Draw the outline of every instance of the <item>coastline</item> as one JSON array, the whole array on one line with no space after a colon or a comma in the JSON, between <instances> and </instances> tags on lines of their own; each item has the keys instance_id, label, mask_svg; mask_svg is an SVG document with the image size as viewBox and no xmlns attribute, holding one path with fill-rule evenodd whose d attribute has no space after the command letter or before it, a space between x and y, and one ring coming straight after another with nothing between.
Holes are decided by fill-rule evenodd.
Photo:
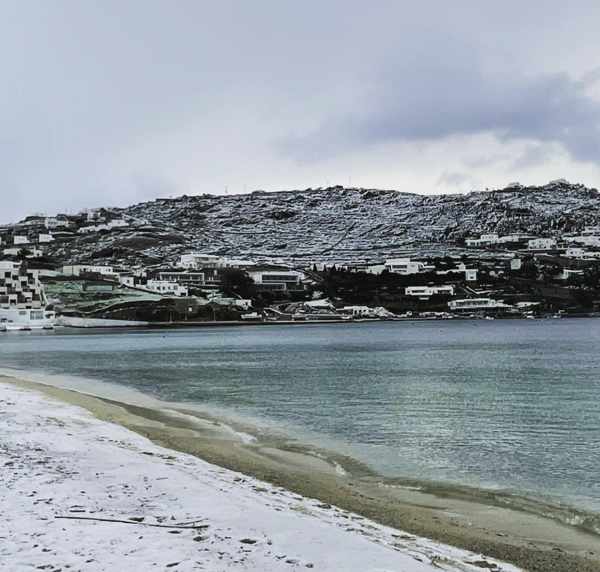
<instances>
[{"instance_id":1,"label":"coastline","mask_svg":"<svg viewBox=\"0 0 600 572\"><path fill-rule=\"evenodd\" d=\"M472 490L420 484L395 480L383 481L366 467L351 459L275 439L252 439L252 429L180 407L166 409L121 402L29 381L0 376L0 381L40 392L47 396L86 409L100 420L119 424L169 449L193 455L210 463L251 476L310 498L314 498L371 519L378 523L515 564L527 570L552 571L597 570L600 566L600 537L536 514L505 506L495 497L483 494L473 497Z\"/></svg>"},{"instance_id":2,"label":"coastline","mask_svg":"<svg viewBox=\"0 0 600 572\"><path fill-rule=\"evenodd\" d=\"M338 324L388 323L435 322L452 320L459 321L476 321L484 319L470 316L462 316L456 315L451 318L431 317L398 317L390 319L370 318L336 319L287 320L267 321L248 320L204 321L185 320L165 322L149 322L142 324L134 322L130 324L124 322L116 325L119 320L90 319L90 325L79 325L58 323L55 327L76 330L112 329L133 330L152 330L198 328L235 327L254 326L261 327L289 325L296 326ZM561 319L573 319L600 318L600 312L587 312L585 313L575 313L566 315ZM523 316L506 316L494 318L501 321L524 320ZM544 320L551 319L550 315L535 317L535 320ZM106 324L100 324L103 320Z\"/></svg>"},{"instance_id":3,"label":"coastline","mask_svg":"<svg viewBox=\"0 0 600 572\"><path fill-rule=\"evenodd\" d=\"M521 572L512 565L385 527L354 513L217 466L190 455L167 449L117 424L99 420L83 409L2 379L0 383L0 460L0 481L3 485L0 497L0 563L12 570L37 569L55 572L66 569L98 571L127 569L191 571L254 570L265 572L312 569L328 572L379 572L395 570L406 572L431 572L441 569L451 572L475 572L484 568L498 572Z\"/></svg>"}]
</instances>

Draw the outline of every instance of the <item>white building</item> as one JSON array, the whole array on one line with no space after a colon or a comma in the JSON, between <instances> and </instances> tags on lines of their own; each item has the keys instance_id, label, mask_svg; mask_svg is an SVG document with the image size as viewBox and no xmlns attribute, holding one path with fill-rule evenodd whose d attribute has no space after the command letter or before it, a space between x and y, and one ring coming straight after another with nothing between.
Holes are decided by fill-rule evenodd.
<instances>
[{"instance_id":1,"label":"white building","mask_svg":"<svg viewBox=\"0 0 600 572\"><path fill-rule=\"evenodd\" d=\"M78 229L78 233L82 234L86 234L98 232L102 230L111 230L111 227L109 223L101 223L101 224L85 226Z\"/></svg>"},{"instance_id":2,"label":"white building","mask_svg":"<svg viewBox=\"0 0 600 572\"><path fill-rule=\"evenodd\" d=\"M54 241L54 237L50 234L39 234L38 239L38 243L42 244L45 243L49 243Z\"/></svg>"},{"instance_id":3,"label":"white building","mask_svg":"<svg viewBox=\"0 0 600 572\"><path fill-rule=\"evenodd\" d=\"M227 297L219 294L217 295L209 296L209 301L219 305L226 306L232 306L245 311L251 309L252 305L252 300L248 299L233 297Z\"/></svg>"},{"instance_id":4,"label":"white building","mask_svg":"<svg viewBox=\"0 0 600 572\"><path fill-rule=\"evenodd\" d=\"M78 277L83 274L98 274L109 277L115 277L116 274L112 266L96 265L66 265L62 267L62 275Z\"/></svg>"},{"instance_id":5,"label":"white building","mask_svg":"<svg viewBox=\"0 0 600 572\"><path fill-rule=\"evenodd\" d=\"M205 272L188 270L182 271L172 271L168 270L158 272L157 275L158 280L173 282L190 287L195 287L199 288L205 286L206 280Z\"/></svg>"},{"instance_id":6,"label":"white building","mask_svg":"<svg viewBox=\"0 0 600 572\"><path fill-rule=\"evenodd\" d=\"M214 255L198 253L190 253L188 254L181 255L179 265L180 267L193 269L204 268L216 268L218 269L226 267L225 259L222 257Z\"/></svg>"},{"instance_id":7,"label":"white building","mask_svg":"<svg viewBox=\"0 0 600 572\"><path fill-rule=\"evenodd\" d=\"M113 219L115 220L108 221L106 224L107 227L111 229L118 228L124 228L129 226L128 222L122 219Z\"/></svg>"},{"instance_id":8,"label":"white building","mask_svg":"<svg viewBox=\"0 0 600 572\"><path fill-rule=\"evenodd\" d=\"M301 288L301 283L305 276L302 272L284 269L271 269L265 270L255 269L247 272L256 285L264 289L273 290L293 290Z\"/></svg>"},{"instance_id":9,"label":"white building","mask_svg":"<svg viewBox=\"0 0 600 572\"><path fill-rule=\"evenodd\" d=\"M583 259L586 253L585 249L581 247L570 247L566 249L565 256L569 258L582 259Z\"/></svg>"},{"instance_id":10,"label":"white building","mask_svg":"<svg viewBox=\"0 0 600 572\"><path fill-rule=\"evenodd\" d=\"M511 235L506 235L499 237L498 242L500 244L513 243L527 241L536 237L528 234L509 234Z\"/></svg>"},{"instance_id":11,"label":"white building","mask_svg":"<svg viewBox=\"0 0 600 572\"><path fill-rule=\"evenodd\" d=\"M76 231L80 234L84 234L96 232L96 227L95 225L91 225L89 226L85 226L81 227Z\"/></svg>"},{"instance_id":12,"label":"white building","mask_svg":"<svg viewBox=\"0 0 600 572\"><path fill-rule=\"evenodd\" d=\"M499 238L498 234L494 233L488 234L483 234L478 238L474 238L466 239L465 243L467 247L478 247L487 246L499 243Z\"/></svg>"},{"instance_id":13,"label":"white building","mask_svg":"<svg viewBox=\"0 0 600 572\"><path fill-rule=\"evenodd\" d=\"M83 211L88 221L101 220L103 220L104 216L103 218L101 215L102 208L91 208L90 209L86 209Z\"/></svg>"},{"instance_id":14,"label":"white building","mask_svg":"<svg viewBox=\"0 0 600 572\"><path fill-rule=\"evenodd\" d=\"M42 256L43 252L39 248L23 247L14 247L8 248L3 249L3 256L19 256L21 252L26 251L27 253L24 258L38 258Z\"/></svg>"},{"instance_id":15,"label":"white building","mask_svg":"<svg viewBox=\"0 0 600 572\"><path fill-rule=\"evenodd\" d=\"M37 271L24 268L21 264L10 261L0 261L0 329L16 330L20 329L47 328L53 327L54 319L54 312L46 310L46 299L42 285L39 280Z\"/></svg>"},{"instance_id":16,"label":"white building","mask_svg":"<svg viewBox=\"0 0 600 572\"><path fill-rule=\"evenodd\" d=\"M362 305L353 305L351 306L345 306L341 308L340 312L347 315L350 315L355 318L373 318L377 317L375 309Z\"/></svg>"},{"instance_id":17,"label":"white building","mask_svg":"<svg viewBox=\"0 0 600 572\"><path fill-rule=\"evenodd\" d=\"M146 284L142 288L159 294L183 297L188 296L188 288L175 282L172 282L160 280L148 280Z\"/></svg>"},{"instance_id":18,"label":"white building","mask_svg":"<svg viewBox=\"0 0 600 572\"><path fill-rule=\"evenodd\" d=\"M304 307L310 310L328 310L332 311L335 309L334 306L329 299L325 298L326 299L319 299L307 301L303 303Z\"/></svg>"},{"instance_id":19,"label":"white building","mask_svg":"<svg viewBox=\"0 0 600 572\"><path fill-rule=\"evenodd\" d=\"M213 269L236 268L243 268L254 265L253 261L246 260L232 259L215 255L199 253L182 254L177 266L188 269Z\"/></svg>"},{"instance_id":20,"label":"white building","mask_svg":"<svg viewBox=\"0 0 600 572\"><path fill-rule=\"evenodd\" d=\"M492 244L499 241L499 235L496 233L490 233L488 234L483 234L480 236L480 240L486 241Z\"/></svg>"},{"instance_id":21,"label":"white building","mask_svg":"<svg viewBox=\"0 0 600 572\"><path fill-rule=\"evenodd\" d=\"M30 243L29 238L25 235L14 235L13 238L13 243L15 246L20 245L25 245Z\"/></svg>"},{"instance_id":22,"label":"white building","mask_svg":"<svg viewBox=\"0 0 600 572\"><path fill-rule=\"evenodd\" d=\"M394 259L387 259L384 264L385 269L390 272L402 275L411 275L430 271L435 269L433 266L426 265L424 262L418 261L413 261L409 258L396 258Z\"/></svg>"},{"instance_id":23,"label":"white building","mask_svg":"<svg viewBox=\"0 0 600 572\"><path fill-rule=\"evenodd\" d=\"M588 246L600 247L600 236L583 234L578 236L564 237L570 243L575 243L583 245Z\"/></svg>"},{"instance_id":24,"label":"white building","mask_svg":"<svg viewBox=\"0 0 600 572\"><path fill-rule=\"evenodd\" d=\"M118 280L120 284L129 287L135 287L137 282L140 279L133 274L128 272L118 273Z\"/></svg>"},{"instance_id":25,"label":"white building","mask_svg":"<svg viewBox=\"0 0 600 572\"><path fill-rule=\"evenodd\" d=\"M550 238L537 238L528 241L528 250L551 250L557 248L557 243L556 239Z\"/></svg>"},{"instance_id":26,"label":"white building","mask_svg":"<svg viewBox=\"0 0 600 572\"><path fill-rule=\"evenodd\" d=\"M464 273L465 281L477 281L478 269L467 268L465 264L461 262L457 266L456 268L448 270L437 270L435 274L442 276L455 273Z\"/></svg>"},{"instance_id":27,"label":"white building","mask_svg":"<svg viewBox=\"0 0 600 572\"><path fill-rule=\"evenodd\" d=\"M573 277L574 278L580 277L584 275L584 271L583 270L575 269L571 269L563 268L561 272L558 276L557 278L561 280L567 280Z\"/></svg>"},{"instance_id":28,"label":"white building","mask_svg":"<svg viewBox=\"0 0 600 572\"><path fill-rule=\"evenodd\" d=\"M48 229L54 229L59 227L63 225L62 224L56 217L46 217L44 220L44 226Z\"/></svg>"},{"instance_id":29,"label":"white building","mask_svg":"<svg viewBox=\"0 0 600 572\"><path fill-rule=\"evenodd\" d=\"M450 310L460 312L464 311L473 312L491 310L495 311L512 308L503 302L489 298L470 298L468 299L464 299L452 300L447 303Z\"/></svg>"},{"instance_id":30,"label":"white building","mask_svg":"<svg viewBox=\"0 0 600 572\"><path fill-rule=\"evenodd\" d=\"M421 299L427 299L434 295L446 295L450 296L454 295L454 286L450 285L442 285L440 286L412 286L406 287L405 292L406 296L413 296L418 297Z\"/></svg>"},{"instance_id":31,"label":"white building","mask_svg":"<svg viewBox=\"0 0 600 572\"><path fill-rule=\"evenodd\" d=\"M463 272L464 272L465 276L465 281L477 281L478 270L477 269L467 268L466 264L462 262L460 263L459 263L457 267L458 271Z\"/></svg>"}]
</instances>

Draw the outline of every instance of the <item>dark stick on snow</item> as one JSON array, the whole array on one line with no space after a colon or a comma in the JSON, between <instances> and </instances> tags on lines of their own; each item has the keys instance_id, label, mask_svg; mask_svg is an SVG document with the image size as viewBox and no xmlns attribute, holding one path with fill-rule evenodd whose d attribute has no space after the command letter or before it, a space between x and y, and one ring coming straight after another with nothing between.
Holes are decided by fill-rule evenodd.
<instances>
[{"instance_id":1,"label":"dark stick on snow","mask_svg":"<svg viewBox=\"0 0 600 572\"><path fill-rule=\"evenodd\" d=\"M208 528L210 525L207 524L190 526L178 525L177 524L171 525L141 522L126 520L105 518L78 516L65 516L59 515L54 518L59 519L86 520L106 522L127 524L154 527L176 529L191 529L191 530Z\"/></svg>"}]
</instances>

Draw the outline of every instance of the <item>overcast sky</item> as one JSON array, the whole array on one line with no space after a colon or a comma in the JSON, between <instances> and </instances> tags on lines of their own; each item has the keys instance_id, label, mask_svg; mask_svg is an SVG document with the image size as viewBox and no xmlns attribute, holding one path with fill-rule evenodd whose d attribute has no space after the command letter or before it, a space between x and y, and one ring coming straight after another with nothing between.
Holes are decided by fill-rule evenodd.
<instances>
[{"instance_id":1,"label":"overcast sky","mask_svg":"<svg viewBox=\"0 0 600 572\"><path fill-rule=\"evenodd\" d=\"M94 0L0 0L0 223L36 212L74 211L85 207L130 204L162 196L314 187L332 184L389 188L422 193L458 192L501 186L513 181L535 184L561 177L600 188L600 2L596 0L507 0L493 3L477 0L310 1Z\"/></svg>"}]
</instances>

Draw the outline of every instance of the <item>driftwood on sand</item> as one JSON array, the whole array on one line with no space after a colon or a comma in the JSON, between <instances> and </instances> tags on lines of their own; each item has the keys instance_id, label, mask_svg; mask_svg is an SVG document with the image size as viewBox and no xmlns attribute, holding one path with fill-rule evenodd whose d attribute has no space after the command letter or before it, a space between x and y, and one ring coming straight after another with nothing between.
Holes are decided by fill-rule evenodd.
<instances>
[{"instance_id":1,"label":"driftwood on sand","mask_svg":"<svg viewBox=\"0 0 600 572\"><path fill-rule=\"evenodd\" d=\"M174 524L173 525L153 523L149 523L131 520L118 519L94 517L82 516L78 516L58 515L54 518L61 519L86 520L119 523L152 527L176 529L189 529L194 530L207 528L211 525L205 524L201 524L189 526Z\"/></svg>"}]
</instances>

